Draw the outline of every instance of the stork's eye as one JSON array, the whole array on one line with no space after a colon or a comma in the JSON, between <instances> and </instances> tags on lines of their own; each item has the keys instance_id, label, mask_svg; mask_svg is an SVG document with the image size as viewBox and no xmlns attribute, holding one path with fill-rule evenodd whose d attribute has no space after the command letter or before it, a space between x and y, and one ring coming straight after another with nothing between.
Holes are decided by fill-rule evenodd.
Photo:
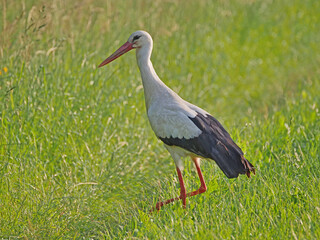
<instances>
[{"instance_id":1,"label":"stork's eye","mask_svg":"<svg viewBox=\"0 0 320 240\"><path fill-rule=\"evenodd\" d=\"M133 41L137 40L142 36L140 35L136 35L135 37L134 35Z\"/></svg>"}]
</instances>

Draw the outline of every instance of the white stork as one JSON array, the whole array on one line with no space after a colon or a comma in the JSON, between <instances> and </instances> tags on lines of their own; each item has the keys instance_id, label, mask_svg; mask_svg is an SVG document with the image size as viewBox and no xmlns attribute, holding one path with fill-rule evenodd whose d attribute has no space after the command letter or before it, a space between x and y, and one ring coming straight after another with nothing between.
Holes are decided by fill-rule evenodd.
<instances>
[{"instance_id":1,"label":"white stork","mask_svg":"<svg viewBox=\"0 0 320 240\"><path fill-rule=\"evenodd\" d=\"M109 63L122 55L132 49L136 49L136 58L140 71L143 84L147 114L152 128L158 138L162 141L174 160L179 179L180 187L180 196L166 201L156 203L156 209L158 210L164 205L172 202L176 200L182 199L183 207L186 208L186 197L193 196L205 192L207 189L203 176L200 169L200 158L209 159L213 159L228 178L236 178L240 174L245 174L250 178L250 172L256 173L253 165L245 158L241 149L234 143L229 134L217 120L204 110L184 100L160 80L154 69L150 59L153 46L153 41L150 35L144 31L136 31L129 37L128 41L124 44L109 57L98 66L101 67ZM201 185L199 189L187 194L181 172L183 169L183 164L182 157L190 156L196 167L200 179Z\"/></svg>"}]
</instances>

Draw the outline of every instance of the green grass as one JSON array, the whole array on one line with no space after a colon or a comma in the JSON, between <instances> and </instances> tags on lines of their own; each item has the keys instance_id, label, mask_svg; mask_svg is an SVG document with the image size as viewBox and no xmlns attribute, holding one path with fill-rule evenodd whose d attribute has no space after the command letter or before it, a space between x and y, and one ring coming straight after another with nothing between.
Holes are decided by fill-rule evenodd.
<instances>
[{"instance_id":1,"label":"green grass","mask_svg":"<svg viewBox=\"0 0 320 240\"><path fill-rule=\"evenodd\" d=\"M85 0L81 1L4 1L0 5L0 214L0 238L9 239L97 239L312 239L320 239L320 195L319 191L320 151L320 96L320 55L319 51L320 33L320 2L316 0L251 1L247 0L209 1L124 1ZM223 123L258 171L250 180L243 176L235 180L228 180L213 162L203 162L202 167L208 188L207 193L187 199L187 209L183 210L180 202L166 206L158 213L147 212L159 201L179 195L179 185L173 160L153 133L146 117L143 92L139 73L133 52L98 70L97 65L127 40L130 34L139 28L150 32L154 39L153 63L160 77L185 99L209 111ZM184 177L188 191L196 189L200 184L190 160L186 160Z\"/></svg>"}]
</instances>

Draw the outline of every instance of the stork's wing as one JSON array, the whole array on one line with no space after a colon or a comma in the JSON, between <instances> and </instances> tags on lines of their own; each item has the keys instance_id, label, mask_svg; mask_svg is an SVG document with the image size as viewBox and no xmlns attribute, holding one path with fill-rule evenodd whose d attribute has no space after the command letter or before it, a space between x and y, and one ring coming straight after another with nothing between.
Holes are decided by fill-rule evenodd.
<instances>
[{"instance_id":1,"label":"stork's wing","mask_svg":"<svg viewBox=\"0 0 320 240\"><path fill-rule=\"evenodd\" d=\"M188 117L190 120L201 132L198 136L192 137L184 137L180 138L176 137L159 137L164 143L170 146L178 146L204 158L209 158L214 160L227 177L232 178L236 177L240 174L246 174L250 177L250 171L254 171L253 165L244 158L242 150L234 143L229 134L217 120L209 114L205 115L201 113L197 112L196 116L192 117Z\"/></svg>"},{"instance_id":2,"label":"stork's wing","mask_svg":"<svg viewBox=\"0 0 320 240\"><path fill-rule=\"evenodd\" d=\"M161 112L156 110L154 112L151 107L148 112L149 121L151 126L158 138L162 139L163 138L171 138L184 139L182 138L188 139L193 138L199 136L202 132L194 123L191 119L197 114L193 110L185 111L184 109L168 108L161 108Z\"/></svg>"}]
</instances>

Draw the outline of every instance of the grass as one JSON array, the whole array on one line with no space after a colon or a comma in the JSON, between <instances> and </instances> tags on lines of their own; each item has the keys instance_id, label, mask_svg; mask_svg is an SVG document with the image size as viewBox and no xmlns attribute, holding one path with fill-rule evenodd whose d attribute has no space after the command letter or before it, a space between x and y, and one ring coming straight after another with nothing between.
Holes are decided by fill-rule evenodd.
<instances>
[{"instance_id":1,"label":"grass","mask_svg":"<svg viewBox=\"0 0 320 240\"><path fill-rule=\"evenodd\" d=\"M0 57L0 238L7 239L97 239L320 239L319 148L320 137L319 90L320 1L314 0L252 1L248 0L212 1L123 1L84 0L80 1L3 1L0 6ZM257 174L249 180L244 175L235 180L228 180L213 162L203 162L202 167L208 188L206 193L187 200L187 209L183 210L180 203L170 204L154 215L147 212L158 201L179 195L179 185L173 161L151 130L145 112L143 91L134 53L129 53L106 67L97 70L97 65L125 41L134 30L145 29L154 37L153 63L160 77L185 99L206 109L223 123L257 169ZM188 191L196 189L199 183L190 160L186 160L184 176Z\"/></svg>"}]
</instances>

